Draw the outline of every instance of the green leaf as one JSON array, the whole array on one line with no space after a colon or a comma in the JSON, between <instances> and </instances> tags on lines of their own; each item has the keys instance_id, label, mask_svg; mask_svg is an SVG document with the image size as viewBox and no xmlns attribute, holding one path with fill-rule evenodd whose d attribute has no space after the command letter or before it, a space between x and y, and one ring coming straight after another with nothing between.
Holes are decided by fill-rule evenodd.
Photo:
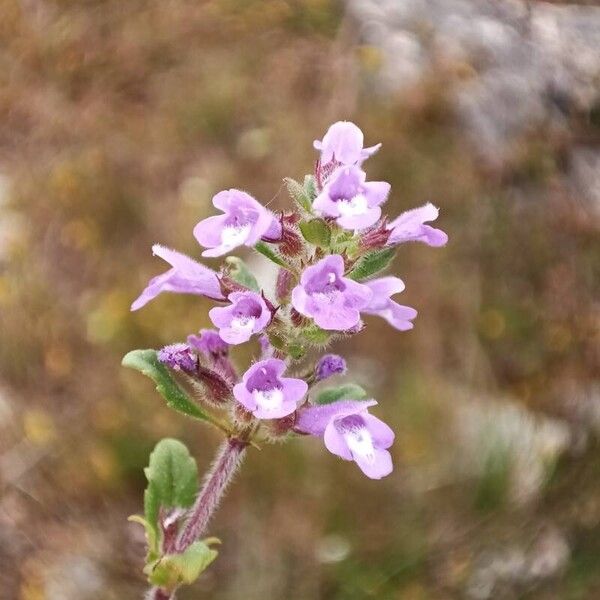
<instances>
[{"instance_id":1,"label":"green leaf","mask_svg":"<svg viewBox=\"0 0 600 600\"><path fill-rule=\"evenodd\" d=\"M134 369L149 377L155 382L157 391L164 397L169 407L179 412L198 419L214 422L177 384L171 376L166 366L159 362L156 351L151 349L146 350L134 350L125 355L122 361L123 366Z\"/></svg>"},{"instance_id":2,"label":"green leaf","mask_svg":"<svg viewBox=\"0 0 600 600\"><path fill-rule=\"evenodd\" d=\"M394 257L396 252L395 248L387 248L385 249L373 251L360 258L348 275L351 279L360 281L378 273L388 267Z\"/></svg>"},{"instance_id":3,"label":"green leaf","mask_svg":"<svg viewBox=\"0 0 600 600\"><path fill-rule=\"evenodd\" d=\"M184 444L175 439L165 438L156 445L150 456L149 466L143 470L149 483L147 490L148 502L145 502L146 518L150 523L156 512L156 504L165 508L188 508L193 504L198 488L198 472L196 462Z\"/></svg>"},{"instance_id":4,"label":"green leaf","mask_svg":"<svg viewBox=\"0 0 600 600\"><path fill-rule=\"evenodd\" d=\"M255 250L276 264L280 266L289 270L290 267L281 256L268 245L261 241L254 246Z\"/></svg>"},{"instance_id":5,"label":"green leaf","mask_svg":"<svg viewBox=\"0 0 600 600\"><path fill-rule=\"evenodd\" d=\"M285 178L284 181L291 197L302 210L311 213L312 209L312 205L311 198L307 194L305 188L298 182L291 178Z\"/></svg>"},{"instance_id":6,"label":"green leaf","mask_svg":"<svg viewBox=\"0 0 600 600\"><path fill-rule=\"evenodd\" d=\"M317 191L315 177L311 175L306 175L304 179L304 186L303 184L305 194L307 195L311 202L316 198L318 192Z\"/></svg>"},{"instance_id":7,"label":"green leaf","mask_svg":"<svg viewBox=\"0 0 600 600\"><path fill-rule=\"evenodd\" d=\"M300 223L299 227L304 238L309 242L317 246L325 248L329 246L331 242L331 231L326 222L323 219L317 218L309 221Z\"/></svg>"},{"instance_id":8,"label":"green leaf","mask_svg":"<svg viewBox=\"0 0 600 600\"><path fill-rule=\"evenodd\" d=\"M366 398L367 394L363 388L355 384L347 384L339 386L326 388L317 395L315 402L320 405L333 403L339 400L362 400Z\"/></svg>"},{"instance_id":9,"label":"green leaf","mask_svg":"<svg viewBox=\"0 0 600 600\"><path fill-rule=\"evenodd\" d=\"M147 562L154 561L159 557L158 535L156 526L150 523L144 518L138 515L131 515L128 519L128 521L137 523L144 526L148 550Z\"/></svg>"},{"instance_id":10,"label":"green leaf","mask_svg":"<svg viewBox=\"0 0 600 600\"><path fill-rule=\"evenodd\" d=\"M230 256L225 259L225 261L229 267L229 274L232 279L243 286L259 293L260 289L258 282L245 263L241 258L234 256Z\"/></svg>"},{"instance_id":11,"label":"green leaf","mask_svg":"<svg viewBox=\"0 0 600 600\"><path fill-rule=\"evenodd\" d=\"M217 557L218 552L210 547L203 541L199 541L190 545L183 553L167 555L147 566L145 570L149 577L150 583L171 590L182 584L192 584L201 574Z\"/></svg>"}]
</instances>

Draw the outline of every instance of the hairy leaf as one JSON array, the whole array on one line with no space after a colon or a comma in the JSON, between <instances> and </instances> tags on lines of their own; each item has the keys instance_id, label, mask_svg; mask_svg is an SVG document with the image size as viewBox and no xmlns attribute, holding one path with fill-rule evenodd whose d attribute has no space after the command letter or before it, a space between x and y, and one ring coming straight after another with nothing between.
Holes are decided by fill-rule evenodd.
<instances>
[{"instance_id":1,"label":"hairy leaf","mask_svg":"<svg viewBox=\"0 0 600 600\"><path fill-rule=\"evenodd\" d=\"M229 274L232 279L241 285L251 290L258 292L261 290L256 279L246 264L241 258L234 256L230 256L225 259L225 261L229 266Z\"/></svg>"},{"instance_id":2,"label":"hairy leaf","mask_svg":"<svg viewBox=\"0 0 600 600\"><path fill-rule=\"evenodd\" d=\"M307 195L311 202L316 198L317 194L317 190L315 178L313 175L306 175L304 179L304 185L303 185L306 196Z\"/></svg>"},{"instance_id":3,"label":"hairy leaf","mask_svg":"<svg viewBox=\"0 0 600 600\"><path fill-rule=\"evenodd\" d=\"M166 366L159 362L156 351L152 349L134 350L125 355L122 361L123 366L134 369L140 372L153 380L156 385L156 389L165 399L169 407L179 412L195 418L212 422L212 420L179 386L171 376Z\"/></svg>"},{"instance_id":4,"label":"hairy leaf","mask_svg":"<svg viewBox=\"0 0 600 600\"><path fill-rule=\"evenodd\" d=\"M291 268L280 255L267 244L263 242L258 242L254 247L256 251L257 251L270 260L276 264L280 266L289 270Z\"/></svg>"},{"instance_id":5,"label":"hairy leaf","mask_svg":"<svg viewBox=\"0 0 600 600\"><path fill-rule=\"evenodd\" d=\"M218 554L217 550L211 549L205 541L198 541L189 546L183 553L167 555L150 565L146 566L146 572L149 576L150 583L171 590L182 584L192 584L210 564L214 561Z\"/></svg>"},{"instance_id":6,"label":"hairy leaf","mask_svg":"<svg viewBox=\"0 0 600 600\"><path fill-rule=\"evenodd\" d=\"M339 400L362 400L366 398L367 394L363 388L353 383L339 386L326 388L317 395L315 402L320 405L333 403Z\"/></svg>"},{"instance_id":7,"label":"hairy leaf","mask_svg":"<svg viewBox=\"0 0 600 600\"><path fill-rule=\"evenodd\" d=\"M361 257L348 275L351 279L358 281L363 280L376 274L388 267L392 261L396 252L395 248L388 248L380 250L375 250Z\"/></svg>"},{"instance_id":8,"label":"hairy leaf","mask_svg":"<svg viewBox=\"0 0 600 600\"><path fill-rule=\"evenodd\" d=\"M299 207L303 211L310 213L312 209L312 202L305 189L300 183L291 178L285 178L284 181L291 197Z\"/></svg>"},{"instance_id":9,"label":"hairy leaf","mask_svg":"<svg viewBox=\"0 0 600 600\"><path fill-rule=\"evenodd\" d=\"M329 246L331 242L331 231L326 222L323 219L317 218L309 221L300 223L299 227L304 238L309 242L317 246L325 248Z\"/></svg>"}]
</instances>

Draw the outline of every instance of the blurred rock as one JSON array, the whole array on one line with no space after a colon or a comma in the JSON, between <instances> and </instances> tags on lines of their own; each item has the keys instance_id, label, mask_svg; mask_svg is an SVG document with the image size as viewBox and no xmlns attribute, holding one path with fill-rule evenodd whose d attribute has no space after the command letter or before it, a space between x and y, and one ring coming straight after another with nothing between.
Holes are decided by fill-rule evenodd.
<instances>
[{"instance_id":1,"label":"blurred rock","mask_svg":"<svg viewBox=\"0 0 600 600\"><path fill-rule=\"evenodd\" d=\"M586 201L592 213L596 218L600 218L600 149L596 149L592 147L580 147L573 150L571 156L570 175L571 181L575 189Z\"/></svg>"},{"instance_id":2,"label":"blurred rock","mask_svg":"<svg viewBox=\"0 0 600 600\"><path fill-rule=\"evenodd\" d=\"M482 479L494 476L505 478L506 496L509 501L521 506L532 502L537 498L558 458L570 445L571 433L568 425L564 422L542 417L515 403L499 400L498 401L466 402L458 407L456 412L457 460L458 467L468 475ZM497 488L495 493L502 493L501 489Z\"/></svg>"},{"instance_id":3,"label":"blurred rock","mask_svg":"<svg viewBox=\"0 0 600 600\"><path fill-rule=\"evenodd\" d=\"M376 77L382 90L393 93L406 91L420 81L440 71L450 77L451 93L458 116L479 153L490 165L501 167L509 157L515 143L529 132L543 127L547 131L566 132L566 118L574 113L591 111L600 100L600 7L571 5L565 6L520 0L349 0L347 9L358 25L363 43L380 49L381 67Z\"/></svg>"},{"instance_id":4,"label":"blurred rock","mask_svg":"<svg viewBox=\"0 0 600 600\"><path fill-rule=\"evenodd\" d=\"M512 592L510 597L526 588L530 589L546 580L556 576L566 567L570 557L570 549L564 535L556 529L550 528L545 531L528 547L517 545L491 552L481 557L479 566L475 568L467 587L467 597L476 600L487 600L491 598L505 597Z\"/></svg>"}]
</instances>

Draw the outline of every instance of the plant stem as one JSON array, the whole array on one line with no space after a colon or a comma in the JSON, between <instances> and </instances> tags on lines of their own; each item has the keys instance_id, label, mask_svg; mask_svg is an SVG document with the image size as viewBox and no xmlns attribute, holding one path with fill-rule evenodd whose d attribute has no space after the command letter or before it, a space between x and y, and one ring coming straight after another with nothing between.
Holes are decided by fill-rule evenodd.
<instances>
[{"instance_id":1,"label":"plant stem","mask_svg":"<svg viewBox=\"0 0 600 600\"><path fill-rule=\"evenodd\" d=\"M222 444L193 507L190 515L175 545L175 552L183 552L203 534L210 519L221 500L228 485L231 481L239 466L248 445L247 441L234 438L229 438Z\"/></svg>"},{"instance_id":2,"label":"plant stem","mask_svg":"<svg viewBox=\"0 0 600 600\"><path fill-rule=\"evenodd\" d=\"M210 519L218 506L228 486L240 465L249 442L235 438L228 438L221 445L210 470L207 474L202 488L198 495L180 535L175 542L173 552L182 553L192 544L197 541L204 532ZM146 600L175 600L175 590L169 591L159 587L153 587L146 596Z\"/></svg>"}]
</instances>

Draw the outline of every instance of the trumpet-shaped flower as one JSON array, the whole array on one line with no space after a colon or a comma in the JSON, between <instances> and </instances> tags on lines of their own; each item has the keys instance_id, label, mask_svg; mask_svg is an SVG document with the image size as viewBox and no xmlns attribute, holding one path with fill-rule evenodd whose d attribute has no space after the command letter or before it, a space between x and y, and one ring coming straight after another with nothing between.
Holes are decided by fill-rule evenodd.
<instances>
[{"instance_id":1,"label":"trumpet-shaped flower","mask_svg":"<svg viewBox=\"0 0 600 600\"><path fill-rule=\"evenodd\" d=\"M321 152L320 160L321 164L325 165L333 161L343 165L349 165L360 164L379 150L381 144L366 148L363 148L364 140L363 132L354 123L346 121L339 121L329 127L322 140L314 140L313 147Z\"/></svg>"},{"instance_id":2,"label":"trumpet-shaped flower","mask_svg":"<svg viewBox=\"0 0 600 600\"><path fill-rule=\"evenodd\" d=\"M153 254L162 258L172 266L168 271L151 279L147 286L131 306L131 310L138 310L150 301L163 292L186 293L200 295L219 300L224 299L217 275L214 271L183 254L157 244L152 247Z\"/></svg>"},{"instance_id":3,"label":"trumpet-shaped flower","mask_svg":"<svg viewBox=\"0 0 600 600\"><path fill-rule=\"evenodd\" d=\"M390 189L390 184L382 181L366 182L366 175L359 167L349 166L338 169L329 179L313 203L314 210L321 215L335 218L338 225L346 229L359 230L369 227L375 223L381 216L381 210L380 205L387 199Z\"/></svg>"},{"instance_id":4,"label":"trumpet-shaped flower","mask_svg":"<svg viewBox=\"0 0 600 600\"><path fill-rule=\"evenodd\" d=\"M271 358L256 363L247 370L241 382L234 387L234 395L238 402L251 412L258 419L270 419L281 418L291 414L297 409L298 404L306 394L308 386L304 381L299 379L282 377L286 367L285 362L278 359Z\"/></svg>"},{"instance_id":5,"label":"trumpet-shaped flower","mask_svg":"<svg viewBox=\"0 0 600 600\"><path fill-rule=\"evenodd\" d=\"M387 449L394 443L394 433L385 423L368 412L368 408L378 403L374 400L362 401L341 400L330 404L306 407L299 410L295 426L297 432L323 437L325 445L330 452L346 460L353 460L366 476L373 479L379 479L391 473L393 469L391 456Z\"/></svg>"},{"instance_id":6,"label":"trumpet-shaped flower","mask_svg":"<svg viewBox=\"0 0 600 600\"><path fill-rule=\"evenodd\" d=\"M447 234L443 231L425 224L427 222L436 220L440 212L432 203L428 203L421 207L410 210L403 213L387 225L387 229L391 232L387 241L387 245L394 245L411 241L418 241L434 247L444 246L448 240Z\"/></svg>"},{"instance_id":7,"label":"trumpet-shaped flower","mask_svg":"<svg viewBox=\"0 0 600 600\"><path fill-rule=\"evenodd\" d=\"M194 229L194 235L198 242L207 249L201 255L208 257L221 256L242 245L252 247L263 238L275 240L281 237L282 230L281 225L273 213L263 206L250 195L240 190L232 189L220 192L213 197L213 205L225 214L209 217L199 222Z\"/></svg>"},{"instance_id":8,"label":"trumpet-shaped flower","mask_svg":"<svg viewBox=\"0 0 600 600\"><path fill-rule=\"evenodd\" d=\"M372 299L367 307L362 312L382 317L391 325L398 330L403 331L412 329L414 325L412 321L418 314L414 308L408 306L400 305L391 299L392 295L402 292L405 288L404 282L400 278L392 276L384 277L365 282L365 285L369 287L373 293Z\"/></svg>"},{"instance_id":9,"label":"trumpet-shaped flower","mask_svg":"<svg viewBox=\"0 0 600 600\"><path fill-rule=\"evenodd\" d=\"M338 255L331 255L322 259L314 265L304 270L300 282L292 291L292 305L301 314L314 320L321 329L343 331L348 330L358 325L360 321L360 311L366 307L371 300L373 293L367 286L344 277L344 262L342 257Z\"/></svg>"},{"instance_id":10,"label":"trumpet-shaped flower","mask_svg":"<svg viewBox=\"0 0 600 600\"><path fill-rule=\"evenodd\" d=\"M260 332L268 325L272 317L271 312L262 296L254 292L249 291L245 292L233 292L228 297L230 306L212 308L209 312L209 316L214 325L219 329L219 335L223 341L233 345L248 341L252 335Z\"/></svg>"}]
</instances>

